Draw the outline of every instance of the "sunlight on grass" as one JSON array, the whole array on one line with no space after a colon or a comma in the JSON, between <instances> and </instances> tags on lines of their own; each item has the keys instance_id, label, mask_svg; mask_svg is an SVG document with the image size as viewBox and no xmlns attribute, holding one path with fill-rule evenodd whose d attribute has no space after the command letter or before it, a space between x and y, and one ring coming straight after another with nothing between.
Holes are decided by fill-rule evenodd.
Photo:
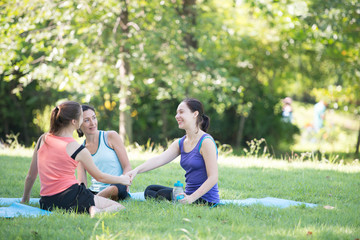
<instances>
[{"instance_id":1,"label":"sunlight on grass","mask_svg":"<svg viewBox=\"0 0 360 240\"><path fill-rule=\"evenodd\" d=\"M351 164L344 165L338 164L333 164L324 162L314 161L289 161L274 159L250 158L230 156L228 157L223 157L219 158L219 165L230 166L240 168L260 167L261 168L271 168L284 170L295 169L309 169L328 170L332 170L344 172L360 172L360 165L358 161L355 161Z\"/></svg>"},{"instance_id":2,"label":"sunlight on grass","mask_svg":"<svg viewBox=\"0 0 360 240\"><path fill-rule=\"evenodd\" d=\"M34 149L33 148L17 147L13 149L7 148L0 148L0 155L16 156L23 157L31 157L33 153Z\"/></svg>"}]
</instances>

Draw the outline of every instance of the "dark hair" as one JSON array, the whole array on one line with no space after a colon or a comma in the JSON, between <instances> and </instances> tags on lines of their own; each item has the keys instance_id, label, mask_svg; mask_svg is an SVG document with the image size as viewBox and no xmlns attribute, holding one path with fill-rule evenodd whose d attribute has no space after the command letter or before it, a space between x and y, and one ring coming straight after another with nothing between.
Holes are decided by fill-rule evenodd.
<instances>
[{"instance_id":1,"label":"dark hair","mask_svg":"<svg viewBox=\"0 0 360 240\"><path fill-rule=\"evenodd\" d=\"M91 107L93 106L82 104L84 105L81 105L83 112L89 110L89 109L93 111L94 113L95 111L94 107Z\"/></svg>"},{"instance_id":2,"label":"dark hair","mask_svg":"<svg viewBox=\"0 0 360 240\"><path fill-rule=\"evenodd\" d=\"M81 107L83 111L84 112L88 110L92 110L95 114L95 108L89 105L87 105L83 104L82 106L81 104ZM77 128L77 133L79 137L85 136L84 135L84 134L80 128L78 130Z\"/></svg>"},{"instance_id":3,"label":"dark hair","mask_svg":"<svg viewBox=\"0 0 360 240\"><path fill-rule=\"evenodd\" d=\"M63 128L69 125L71 121L71 120L75 119L78 120L81 114L81 107L79 103L72 101L67 101L60 104L53 109L51 113L50 126L50 130L49 132L53 134L57 133Z\"/></svg>"},{"instance_id":4,"label":"dark hair","mask_svg":"<svg viewBox=\"0 0 360 240\"><path fill-rule=\"evenodd\" d=\"M202 103L198 100L194 98L187 98L182 101L182 102L186 103L186 104L192 112L198 111L197 121L196 122L199 127L200 125L200 129L204 131L206 133L210 125L210 118L204 114L204 111Z\"/></svg>"}]
</instances>

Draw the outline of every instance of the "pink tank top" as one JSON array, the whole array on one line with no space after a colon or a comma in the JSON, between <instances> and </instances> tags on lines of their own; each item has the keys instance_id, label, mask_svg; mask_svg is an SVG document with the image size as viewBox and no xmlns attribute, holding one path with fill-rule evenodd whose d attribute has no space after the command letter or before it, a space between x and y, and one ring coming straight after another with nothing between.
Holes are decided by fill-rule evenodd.
<instances>
[{"instance_id":1,"label":"pink tank top","mask_svg":"<svg viewBox=\"0 0 360 240\"><path fill-rule=\"evenodd\" d=\"M79 184L75 176L75 170L78 164L78 162L73 159L67 154L66 149L67 144L76 140L71 137L63 137L55 136L50 134L45 136L45 139L42 145L38 151L37 160L38 171L40 180L41 187L40 194L42 196L51 196L61 192L65 190L71 186L75 184Z\"/></svg>"}]
</instances>

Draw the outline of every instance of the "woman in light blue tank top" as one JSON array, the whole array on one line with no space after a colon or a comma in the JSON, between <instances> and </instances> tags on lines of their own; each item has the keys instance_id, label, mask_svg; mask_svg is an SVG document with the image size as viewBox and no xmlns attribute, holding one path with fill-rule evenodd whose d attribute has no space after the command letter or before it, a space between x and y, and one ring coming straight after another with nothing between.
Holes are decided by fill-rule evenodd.
<instances>
[{"instance_id":1,"label":"woman in light blue tank top","mask_svg":"<svg viewBox=\"0 0 360 240\"><path fill-rule=\"evenodd\" d=\"M103 172L112 175L119 176L126 173L132 169L123 143L118 133L114 131L104 131L98 130L98 127L95 109L87 105L82 105L83 113L83 123L81 126L81 131L78 131L79 136L85 135L86 139L84 142L84 146L89 150L96 166ZM119 184L106 184L98 181L91 176L91 184L90 189L93 193L103 197L110 198L114 200L122 200L129 196L128 191L130 190L127 186ZM78 172L78 178L80 182L87 183L87 177L85 172L81 170L81 165Z\"/></svg>"},{"instance_id":2,"label":"woman in light blue tank top","mask_svg":"<svg viewBox=\"0 0 360 240\"><path fill-rule=\"evenodd\" d=\"M210 119L204 114L203 107L200 101L196 99L185 99L179 104L175 118L178 123L178 127L185 130L186 135L179 140L174 141L167 150L158 156L150 159L133 170L127 173L132 179L139 173L146 172L164 165L174 160L177 156L181 155L180 165L186 171L185 176L185 180L186 184L184 196L179 202L184 204L199 203L213 206L218 204L220 200L217 182L218 182L217 150L216 145L212 137L206 133L210 123ZM172 188L159 185L149 185L144 192L145 198L151 198L172 200Z\"/></svg>"}]
</instances>

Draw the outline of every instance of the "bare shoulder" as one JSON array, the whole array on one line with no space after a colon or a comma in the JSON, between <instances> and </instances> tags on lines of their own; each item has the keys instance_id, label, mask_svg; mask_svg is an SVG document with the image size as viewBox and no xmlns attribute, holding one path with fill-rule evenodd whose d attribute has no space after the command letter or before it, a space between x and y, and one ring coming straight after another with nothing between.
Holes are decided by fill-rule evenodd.
<instances>
[{"instance_id":1,"label":"bare shoulder","mask_svg":"<svg viewBox=\"0 0 360 240\"><path fill-rule=\"evenodd\" d=\"M216 145L215 144L215 140L211 137L205 137L203 140L203 145L211 145L215 147Z\"/></svg>"},{"instance_id":2,"label":"bare shoulder","mask_svg":"<svg viewBox=\"0 0 360 240\"><path fill-rule=\"evenodd\" d=\"M37 142L37 146L40 142L41 145L44 141L44 139L46 135L46 133L44 133L38 138Z\"/></svg>"},{"instance_id":3,"label":"bare shoulder","mask_svg":"<svg viewBox=\"0 0 360 240\"><path fill-rule=\"evenodd\" d=\"M47 134L48 133L44 133L38 138L35 149L38 150L44 143L45 137Z\"/></svg>"},{"instance_id":4,"label":"bare shoulder","mask_svg":"<svg viewBox=\"0 0 360 240\"><path fill-rule=\"evenodd\" d=\"M180 149L179 145L180 137L179 139L175 139L171 144L169 147L169 149L181 150Z\"/></svg>"},{"instance_id":5,"label":"bare shoulder","mask_svg":"<svg viewBox=\"0 0 360 240\"><path fill-rule=\"evenodd\" d=\"M123 145L123 142L119 134L115 131L111 130L112 131L107 131L108 137L108 143L111 148L114 148L116 146Z\"/></svg>"},{"instance_id":6,"label":"bare shoulder","mask_svg":"<svg viewBox=\"0 0 360 240\"><path fill-rule=\"evenodd\" d=\"M110 139L115 139L120 138L120 136L116 131L112 130L109 130L111 131L107 131L108 137Z\"/></svg>"},{"instance_id":7,"label":"bare shoulder","mask_svg":"<svg viewBox=\"0 0 360 240\"><path fill-rule=\"evenodd\" d=\"M216 151L216 147L217 148L214 140L211 136L211 139L210 137L206 137L205 139L204 137L201 147L200 152L202 153L204 151Z\"/></svg>"},{"instance_id":8,"label":"bare shoulder","mask_svg":"<svg viewBox=\"0 0 360 240\"><path fill-rule=\"evenodd\" d=\"M67 147L66 145L66 150L69 156L73 155L74 152L80 148L80 146L82 145L75 141L68 143ZM91 155L89 151L84 147L77 155L75 159L75 160L80 161L82 159L90 157L91 159Z\"/></svg>"},{"instance_id":9,"label":"bare shoulder","mask_svg":"<svg viewBox=\"0 0 360 240\"><path fill-rule=\"evenodd\" d=\"M68 143L66 147L67 152L70 153L68 152L73 152L78 149L81 145L76 141L71 141L73 142Z\"/></svg>"},{"instance_id":10,"label":"bare shoulder","mask_svg":"<svg viewBox=\"0 0 360 240\"><path fill-rule=\"evenodd\" d=\"M172 142L170 146L175 145L179 146L180 138L178 138L176 139Z\"/></svg>"}]
</instances>

